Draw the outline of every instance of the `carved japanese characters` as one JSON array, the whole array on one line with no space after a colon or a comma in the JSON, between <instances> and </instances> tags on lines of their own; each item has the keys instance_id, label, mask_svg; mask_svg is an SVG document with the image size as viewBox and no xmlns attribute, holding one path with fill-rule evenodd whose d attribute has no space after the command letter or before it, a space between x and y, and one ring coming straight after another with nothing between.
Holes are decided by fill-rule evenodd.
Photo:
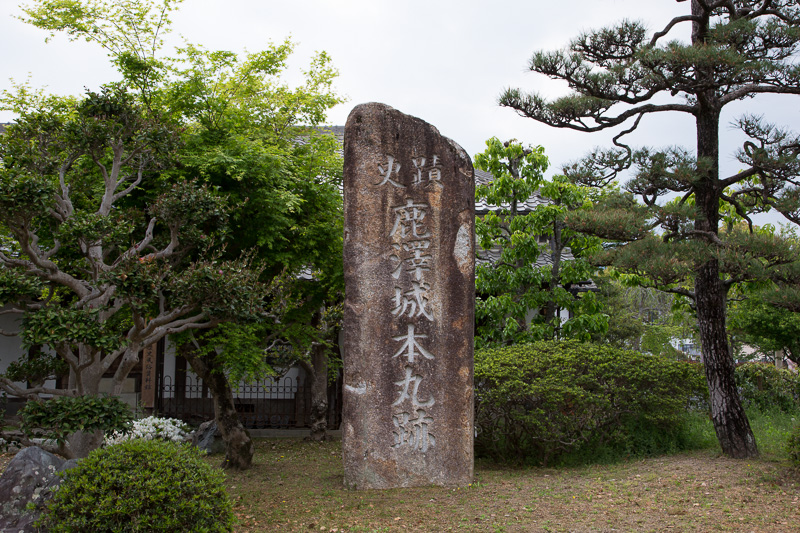
<instances>
[{"instance_id":1,"label":"carved japanese characters","mask_svg":"<svg viewBox=\"0 0 800 533\"><path fill-rule=\"evenodd\" d=\"M470 159L463 150L424 121L403 114L387 106L373 103L361 105L352 110L345 129L345 269L344 354L345 372L343 430L346 485L356 488L382 488L434 484L449 486L467 485L473 477L472 360L474 305L474 184Z\"/></svg>"}]
</instances>

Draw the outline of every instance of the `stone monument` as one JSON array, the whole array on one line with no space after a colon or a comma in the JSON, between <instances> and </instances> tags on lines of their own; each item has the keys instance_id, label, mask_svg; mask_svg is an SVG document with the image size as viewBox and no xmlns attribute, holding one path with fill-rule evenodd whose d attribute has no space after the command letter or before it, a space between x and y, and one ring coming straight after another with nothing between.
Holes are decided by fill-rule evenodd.
<instances>
[{"instance_id":1,"label":"stone monument","mask_svg":"<svg viewBox=\"0 0 800 533\"><path fill-rule=\"evenodd\" d=\"M359 489L404 487L425 485L464 486L473 480L473 412L474 254L474 180L472 163L463 149L425 122L377 102L354 107L346 122L344 157L344 269L346 293L344 311L344 395L342 434L346 486Z\"/></svg>"}]
</instances>

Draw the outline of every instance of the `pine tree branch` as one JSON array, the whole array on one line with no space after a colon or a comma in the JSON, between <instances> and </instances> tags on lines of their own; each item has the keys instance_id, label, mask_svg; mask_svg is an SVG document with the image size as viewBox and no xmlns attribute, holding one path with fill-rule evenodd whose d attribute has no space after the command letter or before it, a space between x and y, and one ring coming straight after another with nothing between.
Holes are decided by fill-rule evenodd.
<instances>
[{"instance_id":1,"label":"pine tree branch","mask_svg":"<svg viewBox=\"0 0 800 533\"><path fill-rule=\"evenodd\" d=\"M678 231L665 234L661 239L665 242L680 240L685 240L696 237L699 237L708 242L721 246L725 245L718 235L710 231L694 230L688 231Z\"/></svg>"},{"instance_id":2,"label":"pine tree branch","mask_svg":"<svg viewBox=\"0 0 800 533\"><path fill-rule=\"evenodd\" d=\"M768 85L750 84L738 88L726 94L719 99L721 107L729 103L743 98L749 95L759 93L792 94L800 94L800 86L784 85Z\"/></svg>"},{"instance_id":3,"label":"pine tree branch","mask_svg":"<svg viewBox=\"0 0 800 533\"><path fill-rule=\"evenodd\" d=\"M719 197L733 206L739 216L747 222L750 233L753 233L753 223L746 210L742 204L735 199L736 194L729 196L722 192Z\"/></svg>"},{"instance_id":4,"label":"pine tree branch","mask_svg":"<svg viewBox=\"0 0 800 533\"><path fill-rule=\"evenodd\" d=\"M556 114L550 116L546 115L545 105L538 105L527 102L518 97L515 102L513 95L506 94L501 97L499 105L512 108L520 115L554 127L570 129L585 132L596 132L620 125L634 116L671 111L677 111L694 115L698 112L696 106L681 104L648 104L635 107L625 111L614 117L606 117L602 116L603 111L596 114L592 113L569 117ZM598 125L593 126L583 123L583 118L590 118Z\"/></svg>"},{"instance_id":5,"label":"pine tree branch","mask_svg":"<svg viewBox=\"0 0 800 533\"><path fill-rule=\"evenodd\" d=\"M659 39L667 35L671 30L674 26L682 22L699 22L701 18L691 15L686 15L684 16L676 17L671 20L664 29L654 34L648 46L654 47Z\"/></svg>"},{"instance_id":6,"label":"pine tree branch","mask_svg":"<svg viewBox=\"0 0 800 533\"><path fill-rule=\"evenodd\" d=\"M676 288L659 288L659 290L669 293L681 295L689 298L695 300L696 297L694 292L684 288L674 287Z\"/></svg>"},{"instance_id":7,"label":"pine tree branch","mask_svg":"<svg viewBox=\"0 0 800 533\"><path fill-rule=\"evenodd\" d=\"M730 176L726 178L720 180L720 186L722 190L727 187L746 180L752 177L757 175L759 173L759 169L752 167Z\"/></svg>"}]
</instances>

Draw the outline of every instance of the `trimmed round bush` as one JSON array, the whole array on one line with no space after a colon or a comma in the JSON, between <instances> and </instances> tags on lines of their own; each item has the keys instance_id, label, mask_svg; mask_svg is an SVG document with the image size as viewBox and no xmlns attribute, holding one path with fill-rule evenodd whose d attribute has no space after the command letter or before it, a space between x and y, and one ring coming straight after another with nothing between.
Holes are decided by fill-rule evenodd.
<instances>
[{"instance_id":1,"label":"trimmed round bush","mask_svg":"<svg viewBox=\"0 0 800 533\"><path fill-rule=\"evenodd\" d=\"M35 435L37 430L42 430L43 436L62 442L66 441L72 433L79 431L90 432L97 431L110 432L117 431L122 433L127 431L133 418L133 414L129 406L118 397L102 395L84 395L80 396L63 396L45 400L28 401L19 412L23 431L30 436Z\"/></svg>"},{"instance_id":2,"label":"trimmed round bush","mask_svg":"<svg viewBox=\"0 0 800 533\"><path fill-rule=\"evenodd\" d=\"M94 451L74 468L64 472L64 480L46 509L38 525L47 531L58 532L90 531L95 532L230 532L234 521L231 503L223 485L224 474L204 461L200 452L193 446L166 441L134 439Z\"/></svg>"},{"instance_id":3,"label":"trimmed round bush","mask_svg":"<svg viewBox=\"0 0 800 533\"><path fill-rule=\"evenodd\" d=\"M479 453L503 460L522 460L542 464L557 462L563 455L581 450L592 458L605 447L616 447L638 455L667 451L676 447L675 441L686 421L686 413L691 400L704 394L705 386L701 373L687 363L615 348L611 346L570 341L549 341L476 351L475 357L476 447Z\"/></svg>"}]
</instances>

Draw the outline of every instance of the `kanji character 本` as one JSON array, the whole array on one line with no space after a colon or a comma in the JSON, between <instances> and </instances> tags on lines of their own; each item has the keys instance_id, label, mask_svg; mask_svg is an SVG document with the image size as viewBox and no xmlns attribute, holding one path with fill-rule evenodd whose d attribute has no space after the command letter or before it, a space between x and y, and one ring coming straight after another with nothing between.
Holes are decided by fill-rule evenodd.
<instances>
[{"instance_id":1,"label":"kanji character \u672c","mask_svg":"<svg viewBox=\"0 0 800 533\"><path fill-rule=\"evenodd\" d=\"M412 406L415 408L432 406L435 402L433 396L426 401L421 401L418 396L420 383L422 382L422 376L413 374L413 369L409 366L405 366L405 377L400 381L394 383L402 389L397 399L392 405L397 406L407 400L411 400Z\"/></svg>"},{"instance_id":2,"label":"kanji character \u672c","mask_svg":"<svg viewBox=\"0 0 800 533\"><path fill-rule=\"evenodd\" d=\"M421 203L416 203L409 197L404 205L393 207L395 214L395 219L394 224L389 236L393 236L399 231L400 238L405 238L410 235L415 238L423 238L427 237L431 234L424 228L423 223L428 205Z\"/></svg>"},{"instance_id":3,"label":"kanji character \u672c","mask_svg":"<svg viewBox=\"0 0 800 533\"><path fill-rule=\"evenodd\" d=\"M418 353L427 359L434 359L434 355L429 352L422 347L417 340L427 338L427 335L421 335L415 334L415 324L408 324L407 335L394 337L393 340L398 341L404 341L402 346L391 358L395 358L406 352L404 355L406 356L409 363L413 363L416 354Z\"/></svg>"},{"instance_id":4,"label":"kanji character \u672c","mask_svg":"<svg viewBox=\"0 0 800 533\"><path fill-rule=\"evenodd\" d=\"M393 415L393 422L396 429L393 432L394 441L393 448L398 448L404 446L409 446L413 450L418 450L425 452L436 443L434 435L430 432L430 428L433 424L433 418L428 415L424 409L418 409L416 412L416 418L412 419L408 413L404 412Z\"/></svg>"},{"instance_id":5,"label":"kanji character \u672c","mask_svg":"<svg viewBox=\"0 0 800 533\"><path fill-rule=\"evenodd\" d=\"M379 164L378 167L380 173L383 180L375 185L380 186L384 185L388 183L399 188L405 188L405 186L391 179L393 175L397 177L401 167L401 165L395 161L392 155L387 156L388 161L386 167Z\"/></svg>"},{"instance_id":6,"label":"kanji character \u672c","mask_svg":"<svg viewBox=\"0 0 800 533\"><path fill-rule=\"evenodd\" d=\"M395 307L392 311L393 316L401 316L408 311L408 316L414 318L421 315L429 320L433 319L427 307L429 300L426 293L430 290L430 285L424 282L412 282L412 289L404 292L401 287L395 287L395 294L394 299Z\"/></svg>"}]
</instances>

